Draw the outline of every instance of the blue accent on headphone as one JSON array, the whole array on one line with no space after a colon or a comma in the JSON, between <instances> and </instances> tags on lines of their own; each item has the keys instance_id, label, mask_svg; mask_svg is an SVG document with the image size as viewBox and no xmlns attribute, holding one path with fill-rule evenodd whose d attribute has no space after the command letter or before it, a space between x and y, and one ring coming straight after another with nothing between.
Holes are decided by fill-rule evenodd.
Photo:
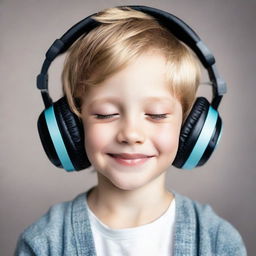
<instances>
[{"instance_id":1,"label":"blue accent on headphone","mask_svg":"<svg viewBox=\"0 0 256 256\"><path fill-rule=\"evenodd\" d=\"M214 151L216 149L220 141L222 134L223 129L223 125L222 123L221 128L217 142L214 148Z\"/></svg>"},{"instance_id":2,"label":"blue accent on headphone","mask_svg":"<svg viewBox=\"0 0 256 256\"><path fill-rule=\"evenodd\" d=\"M68 171L72 171L75 170L75 169L71 161L67 151L58 126L54 111L53 106L51 106L45 110L44 113L46 121L47 126L55 149L60 161L63 168Z\"/></svg>"},{"instance_id":3,"label":"blue accent on headphone","mask_svg":"<svg viewBox=\"0 0 256 256\"><path fill-rule=\"evenodd\" d=\"M205 123L194 147L187 160L183 166L182 165L182 169L190 169L195 168L203 155L210 141L212 134L214 131L217 121L218 117L218 113L214 108L210 106L207 115L205 122Z\"/></svg>"}]
</instances>

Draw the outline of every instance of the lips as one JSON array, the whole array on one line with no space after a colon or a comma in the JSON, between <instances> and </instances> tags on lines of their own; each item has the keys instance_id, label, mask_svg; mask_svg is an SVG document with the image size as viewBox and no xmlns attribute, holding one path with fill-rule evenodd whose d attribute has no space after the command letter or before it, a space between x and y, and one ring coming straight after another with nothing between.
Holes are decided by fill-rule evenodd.
<instances>
[{"instance_id":1,"label":"lips","mask_svg":"<svg viewBox=\"0 0 256 256\"><path fill-rule=\"evenodd\" d=\"M153 156L150 156L142 154L137 154L137 153L135 154L125 153L122 153L118 154L108 154L111 156L115 158L130 159L138 159L151 157Z\"/></svg>"},{"instance_id":2,"label":"lips","mask_svg":"<svg viewBox=\"0 0 256 256\"><path fill-rule=\"evenodd\" d=\"M134 153L135 154L125 153L121 153L115 154L109 153L108 155L118 163L122 165L129 166L133 166L142 164L146 162L151 158L153 157L153 155L149 155Z\"/></svg>"}]
</instances>

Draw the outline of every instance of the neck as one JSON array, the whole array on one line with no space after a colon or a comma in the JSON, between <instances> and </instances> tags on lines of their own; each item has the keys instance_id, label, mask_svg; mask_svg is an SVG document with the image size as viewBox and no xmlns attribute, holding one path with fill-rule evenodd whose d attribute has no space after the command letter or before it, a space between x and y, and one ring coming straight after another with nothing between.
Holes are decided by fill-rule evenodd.
<instances>
[{"instance_id":1,"label":"neck","mask_svg":"<svg viewBox=\"0 0 256 256\"><path fill-rule=\"evenodd\" d=\"M112 228L124 228L142 225L153 221L161 216L168 208L174 196L165 188L165 178L166 174L164 173L158 179L143 186L142 187L130 190L123 190L115 186L111 183L102 175L98 174L98 185L92 189L91 193L88 196L88 204L90 208L101 221Z\"/></svg>"}]
</instances>

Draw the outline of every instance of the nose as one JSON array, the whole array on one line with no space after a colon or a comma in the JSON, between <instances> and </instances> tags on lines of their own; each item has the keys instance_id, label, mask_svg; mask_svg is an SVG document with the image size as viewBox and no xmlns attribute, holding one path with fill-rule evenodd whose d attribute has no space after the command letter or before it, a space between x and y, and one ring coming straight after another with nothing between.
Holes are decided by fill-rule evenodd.
<instances>
[{"instance_id":1,"label":"nose","mask_svg":"<svg viewBox=\"0 0 256 256\"><path fill-rule=\"evenodd\" d=\"M135 120L131 121L127 120L127 121L122 122L120 129L118 131L117 136L117 140L119 143L126 144L131 144L129 145L136 144L143 144L145 140L145 132L143 128L141 123Z\"/></svg>"}]
</instances>

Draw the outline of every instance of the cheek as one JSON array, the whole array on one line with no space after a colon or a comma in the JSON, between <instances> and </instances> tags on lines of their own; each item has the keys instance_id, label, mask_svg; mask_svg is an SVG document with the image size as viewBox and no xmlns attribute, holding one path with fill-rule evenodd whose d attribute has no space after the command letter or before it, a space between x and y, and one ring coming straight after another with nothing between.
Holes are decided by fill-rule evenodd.
<instances>
[{"instance_id":1,"label":"cheek","mask_svg":"<svg viewBox=\"0 0 256 256\"><path fill-rule=\"evenodd\" d=\"M176 154L178 148L179 138L180 129L179 128L175 128L171 126L167 125L169 126L162 127L157 133L153 133L155 134L153 139L156 147L161 153Z\"/></svg>"},{"instance_id":2,"label":"cheek","mask_svg":"<svg viewBox=\"0 0 256 256\"><path fill-rule=\"evenodd\" d=\"M94 152L104 148L109 142L109 141L111 137L111 131L104 126L100 125L94 125L85 125L84 127L85 133L84 131L85 137L85 145L86 151L94 151Z\"/></svg>"}]
</instances>

